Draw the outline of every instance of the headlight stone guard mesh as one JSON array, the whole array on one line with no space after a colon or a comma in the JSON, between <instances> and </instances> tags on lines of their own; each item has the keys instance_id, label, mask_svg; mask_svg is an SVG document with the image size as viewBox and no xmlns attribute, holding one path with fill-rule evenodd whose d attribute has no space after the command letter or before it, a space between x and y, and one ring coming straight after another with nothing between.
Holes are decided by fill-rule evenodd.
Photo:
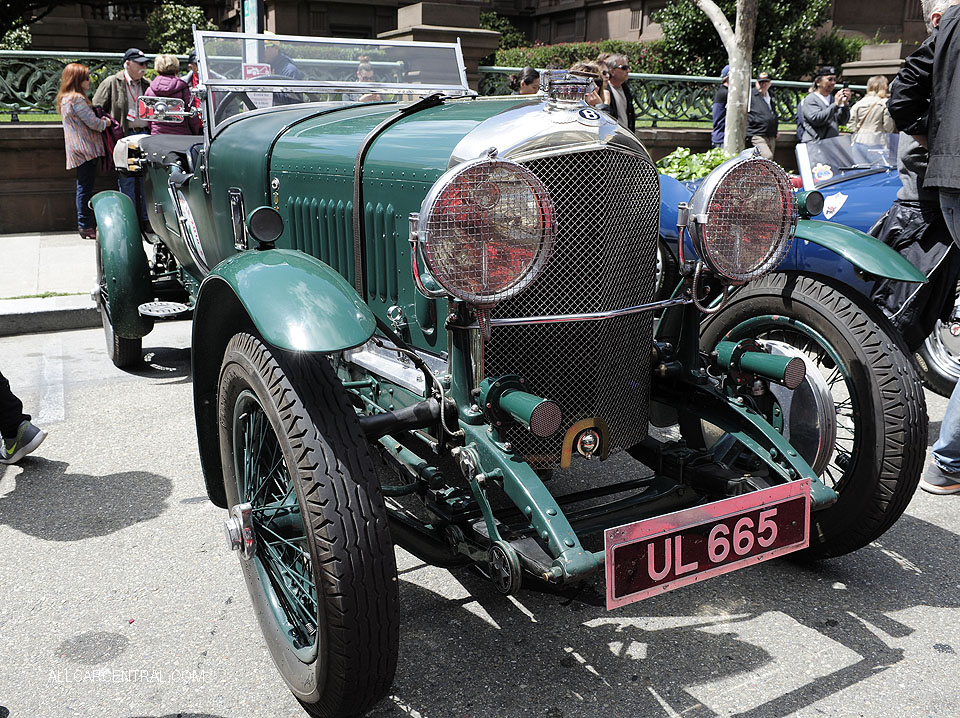
<instances>
[{"instance_id":1,"label":"headlight stone guard mesh","mask_svg":"<svg viewBox=\"0 0 960 718\"><path fill-rule=\"evenodd\" d=\"M776 163L760 158L753 158L732 166L718 182L707 202L706 224L698 229L702 236L702 249L711 267L734 281L747 281L766 274L778 264L790 248L797 217L793 189L787 174Z\"/></svg>"}]
</instances>

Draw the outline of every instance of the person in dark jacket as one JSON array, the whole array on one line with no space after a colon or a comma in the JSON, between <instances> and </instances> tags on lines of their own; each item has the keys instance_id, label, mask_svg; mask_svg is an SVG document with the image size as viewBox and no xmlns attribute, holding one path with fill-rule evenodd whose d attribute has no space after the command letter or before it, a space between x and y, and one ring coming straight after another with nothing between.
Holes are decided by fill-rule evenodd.
<instances>
[{"instance_id":1,"label":"person in dark jacket","mask_svg":"<svg viewBox=\"0 0 960 718\"><path fill-rule=\"evenodd\" d=\"M938 29L905 62L892 86L888 109L899 130L913 136L921 146L929 147L929 159L923 183L923 189L938 188L941 211L954 242L960 244L960 75L956 61L960 53L960 7L952 6L943 13ZM960 494L960 381L951 396L941 424L940 434L932 450L932 461L920 483L921 488L935 494Z\"/></svg>"},{"instance_id":2,"label":"person in dark jacket","mask_svg":"<svg viewBox=\"0 0 960 718\"><path fill-rule=\"evenodd\" d=\"M759 150L760 154L766 159L773 160L778 132L779 119L773 104L773 99L769 92L772 82L771 76L766 72L762 72L758 76L754 89L752 90L747 122L747 141Z\"/></svg>"},{"instance_id":3,"label":"person in dark jacket","mask_svg":"<svg viewBox=\"0 0 960 718\"><path fill-rule=\"evenodd\" d=\"M815 89L801 101L799 114L804 127L800 142L816 141L839 136L839 126L847 123L850 116L849 104L851 93L846 87L832 95L837 80L835 69L831 66L823 66L818 71L815 78Z\"/></svg>"},{"instance_id":4,"label":"person in dark jacket","mask_svg":"<svg viewBox=\"0 0 960 718\"><path fill-rule=\"evenodd\" d=\"M179 69L179 61L174 55L166 54L161 54L156 56L154 63L155 69L158 74L150 84L145 94L149 96L173 98L182 100L184 104L184 110L189 110L193 105L193 96L186 82L177 76ZM150 129L151 135L163 134L196 135L201 133L202 127L199 117L196 116L182 119L178 122L150 122Z\"/></svg>"},{"instance_id":5,"label":"person in dark jacket","mask_svg":"<svg viewBox=\"0 0 960 718\"><path fill-rule=\"evenodd\" d=\"M191 91L199 85L199 73L198 56L196 50L191 50L188 57L188 72L180 77ZM193 104L199 109L202 105L200 98L198 96L194 96Z\"/></svg>"},{"instance_id":6,"label":"person in dark jacket","mask_svg":"<svg viewBox=\"0 0 960 718\"><path fill-rule=\"evenodd\" d=\"M611 55L606 60L607 68L609 73L606 86L609 93L609 112L621 125L633 132L635 131L635 115L634 100L628 85L629 73L629 59L624 55Z\"/></svg>"},{"instance_id":7,"label":"person in dark jacket","mask_svg":"<svg viewBox=\"0 0 960 718\"><path fill-rule=\"evenodd\" d=\"M713 147L722 147L725 139L725 126L729 79L730 65L725 65L721 71L720 78L721 83L714 96L712 108L712 115L713 127L711 135L711 139Z\"/></svg>"}]
</instances>

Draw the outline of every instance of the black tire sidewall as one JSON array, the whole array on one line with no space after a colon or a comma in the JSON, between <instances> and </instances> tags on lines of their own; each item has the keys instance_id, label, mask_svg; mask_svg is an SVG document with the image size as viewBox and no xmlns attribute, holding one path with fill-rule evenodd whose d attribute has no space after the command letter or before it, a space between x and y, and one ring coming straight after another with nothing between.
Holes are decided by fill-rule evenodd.
<instances>
[{"instance_id":1,"label":"black tire sidewall","mask_svg":"<svg viewBox=\"0 0 960 718\"><path fill-rule=\"evenodd\" d=\"M269 387L257 366L246 353L228 347L222 366L219 387L220 429L220 441L225 490L228 507L240 503L233 453L233 410L241 393L248 389L254 393L268 418L281 448L287 467L298 465L288 438L282 428L281 419ZM324 620L318 620L318 655L312 662L304 663L293 652L266 599L267 587L263 586L260 575L253 560L240 559L241 568L261 631L272 657L285 681L298 699L307 703L317 702L322 692L323 684L324 649L327 645ZM304 505L299 481L293 480L299 504ZM311 543L311 560L316 559ZM319 600L320 610L323 611L323 601Z\"/></svg>"},{"instance_id":2,"label":"black tire sidewall","mask_svg":"<svg viewBox=\"0 0 960 718\"><path fill-rule=\"evenodd\" d=\"M850 374L851 395L855 392L859 417L857 421L857 445L838 500L833 506L813 513L809 554L816 556L839 555L859 547L868 541L857 541L855 533L870 534L881 524L886 531L891 517L880 519L887 510L890 484L896 485L900 477L885 469L884 462L899 450L899 444L887 435L903 428L886 426L883 387L889 392L891 380L899 381L906 390L912 381L922 403L922 392L898 335L879 312L829 280L790 274L772 274L739 290L722 311L708 320L702 330L702 346L711 348L730 330L746 320L765 315L780 315L799 320L821 335L841 358ZM917 463L914 450L905 457L901 467L910 467L900 489L913 495L923 458ZM867 344L888 356L900 353L903 365L882 371L876 366L877 355L871 356L866 349ZM891 509L898 518L906 504L905 500L900 508ZM927 434L924 409L922 433Z\"/></svg>"},{"instance_id":3,"label":"black tire sidewall","mask_svg":"<svg viewBox=\"0 0 960 718\"><path fill-rule=\"evenodd\" d=\"M267 602L259 574L251 561L240 560L265 641L286 683L311 716L361 715L390 688L396 667L399 641L399 606L396 565L382 494L358 419L326 357L292 356L276 351L250 334L238 334L230 340L222 362L218 396L220 446L228 507L237 504L238 493L233 454L233 411L240 393L247 389L255 393L276 435L299 502L311 558L319 608L317 656L307 664L296 656Z\"/></svg>"}]
</instances>

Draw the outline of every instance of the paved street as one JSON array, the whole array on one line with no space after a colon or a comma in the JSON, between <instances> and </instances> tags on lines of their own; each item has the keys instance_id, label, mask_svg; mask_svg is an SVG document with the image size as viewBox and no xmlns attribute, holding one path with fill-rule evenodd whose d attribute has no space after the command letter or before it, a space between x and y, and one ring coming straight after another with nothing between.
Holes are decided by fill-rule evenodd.
<instances>
[{"instance_id":1,"label":"paved street","mask_svg":"<svg viewBox=\"0 0 960 718\"><path fill-rule=\"evenodd\" d=\"M0 718L116 717L121 718L282 718L306 715L284 687L260 637L235 557L224 549L221 512L206 500L197 457L189 365L189 323L162 324L144 340L150 362L134 374L115 369L106 357L100 329L0 338L0 367L50 436L34 458L0 469L0 586ZM400 664L392 695L373 710L376 717L542 716L549 718L612 716L960 716L956 678L960 664L960 579L956 570L960 531L960 498L917 494L902 520L878 542L852 555L806 568L780 559L607 613L602 606L602 584L597 580L561 594L527 589L516 599L503 597L473 572L432 569L398 549L403 617ZM933 438L947 402L928 393Z\"/></svg>"}]
</instances>

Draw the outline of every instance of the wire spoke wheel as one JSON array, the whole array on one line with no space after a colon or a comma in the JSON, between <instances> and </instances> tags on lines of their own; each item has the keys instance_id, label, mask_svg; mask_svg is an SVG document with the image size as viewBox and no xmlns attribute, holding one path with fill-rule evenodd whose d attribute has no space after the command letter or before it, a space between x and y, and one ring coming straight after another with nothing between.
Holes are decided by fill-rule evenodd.
<instances>
[{"instance_id":1,"label":"wire spoke wheel","mask_svg":"<svg viewBox=\"0 0 960 718\"><path fill-rule=\"evenodd\" d=\"M819 427L835 426L835 435L825 431L827 453L818 473L822 482L840 495L835 504L812 515L810 557L836 556L858 549L880 536L899 518L916 489L925 456L928 420L922 388L897 332L875 306L829 279L775 272L737 290L723 310L707 319L702 328L702 346L706 351L723 339L734 341L751 337L788 347L808 360L817 371L816 384L826 388L833 401L817 406ZM696 445L704 445L710 438L688 423L684 428L685 437ZM794 404L790 411L813 413L811 407Z\"/></svg>"},{"instance_id":2,"label":"wire spoke wheel","mask_svg":"<svg viewBox=\"0 0 960 718\"><path fill-rule=\"evenodd\" d=\"M395 558L379 484L359 422L329 361L325 357L291 356L272 349L250 334L238 334L229 341L221 367L218 395L221 456L227 502L232 514L243 516L240 566L268 649L287 685L310 715L334 718L363 714L388 691L395 671L399 644L399 613Z\"/></svg>"},{"instance_id":3,"label":"wire spoke wheel","mask_svg":"<svg viewBox=\"0 0 960 718\"><path fill-rule=\"evenodd\" d=\"M294 485L286 466L279 441L260 402L252 391L246 389L239 396L235 405L233 422L235 471L240 481L240 501L251 504L256 545L257 570L266 578L265 587L273 592L269 603L275 610L275 619L285 628L284 632L294 650L307 659L316 652L318 609L317 591L312 576L312 564L309 551L305 549L306 534L299 506L290 501L295 498Z\"/></svg>"}]
</instances>

